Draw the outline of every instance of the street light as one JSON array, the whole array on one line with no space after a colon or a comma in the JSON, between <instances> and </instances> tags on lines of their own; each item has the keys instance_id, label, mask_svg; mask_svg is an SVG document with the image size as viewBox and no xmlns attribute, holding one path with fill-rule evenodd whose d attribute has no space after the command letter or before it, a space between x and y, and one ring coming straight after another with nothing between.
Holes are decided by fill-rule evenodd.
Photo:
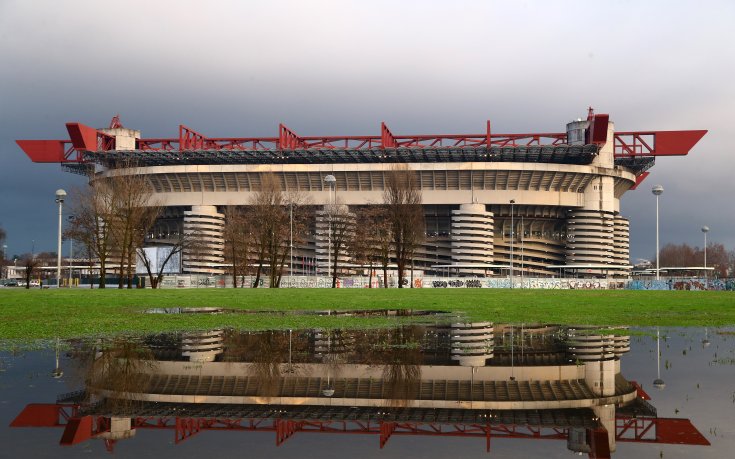
<instances>
[{"instance_id":1,"label":"street light","mask_svg":"<svg viewBox=\"0 0 735 459\"><path fill-rule=\"evenodd\" d=\"M2 263L5 264L5 261L7 257L7 247L9 247L5 244L3 244L2 249L3 249L2 256ZM6 278L8 277L7 272L6 270Z\"/></svg>"},{"instance_id":2,"label":"street light","mask_svg":"<svg viewBox=\"0 0 735 459\"><path fill-rule=\"evenodd\" d=\"M707 287L706 285L707 281L707 234L709 231L709 227L705 226L704 225L701 229L704 235L704 272L705 286L705 290Z\"/></svg>"},{"instance_id":3,"label":"street light","mask_svg":"<svg viewBox=\"0 0 735 459\"><path fill-rule=\"evenodd\" d=\"M56 277L57 281L57 288L60 288L61 270L61 258L62 236L62 209L64 200L67 194L63 189L58 189L55 193L55 202L58 203L58 233L57 256L57 273Z\"/></svg>"},{"instance_id":4,"label":"street light","mask_svg":"<svg viewBox=\"0 0 735 459\"><path fill-rule=\"evenodd\" d=\"M324 178L325 183L327 183L330 188L329 200L328 217L329 226L328 229L328 273L327 271L328 278L331 274L331 251L332 245L331 241L332 229L332 188L336 188L336 180L335 176L330 174Z\"/></svg>"},{"instance_id":5,"label":"street light","mask_svg":"<svg viewBox=\"0 0 735 459\"><path fill-rule=\"evenodd\" d=\"M656 197L656 280L660 280L660 271L659 248L659 196L663 193L664 189L662 185L658 184L660 185L656 185L652 188L652 192Z\"/></svg>"},{"instance_id":6,"label":"street light","mask_svg":"<svg viewBox=\"0 0 735 459\"><path fill-rule=\"evenodd\" d=\"M69 237L70 246L69 257L69 283L68 287L71 288L73 279L73 237ZM74 221L75 217L74 215L68 215L67 218L68 222L71 223Z\"/></svg>"},{"instance_id":7,"label":"street light","mask_svg":"<svg viewBox=\"0 0 735 459\"><path fill-rule=\"evenodd\" d=\"M510 288L513 289L513 273L514 269L513 262L514 238L514 208L515 200L511 198L510 202L511 208L511 218L510 241Z\"/></svg>"},{"instance_id":8,"label":"street light","mask_svg":"<svg viewBox=\"0 0 735 459\"><path fill-rule=\"evenodd\" d=\"M653 386L662 391L665 387L665 382L661 379L660 372L660 331L657 326L657 337L656 341L657 345L657 378L653 382Z\"/></svg>"}]
</instances>

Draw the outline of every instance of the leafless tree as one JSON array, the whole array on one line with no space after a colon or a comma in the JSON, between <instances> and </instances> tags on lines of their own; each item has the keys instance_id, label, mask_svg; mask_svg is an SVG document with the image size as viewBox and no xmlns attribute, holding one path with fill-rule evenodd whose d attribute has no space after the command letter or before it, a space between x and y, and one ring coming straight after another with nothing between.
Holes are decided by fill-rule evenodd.
<instances>
[{"instance_id":1,"label":"leafless tree","mask_svg":"<svg viewBox=\"0 0 735 459\"><path fill-rule=\"evenodd\" d=\"M267 268L271 288L279 287L287 257L289 253L289 243L292 221L294 226L293 233L295 243L301 241L305 231L308 212L306 201L300 193L286 193L282 191L280 180L272 173L261 175L261 188L252 197L249 218L252 236L253 253L256 263L256 277L253 287L258 287L264 268ZM293 210L293 220L289 214Z\"/></svg>"},{"instance_id":2,"label":"leafless tree","mask_svg":"<svg viewBox=\"0 0 735 459\"><path fill-rule=\"evenodd\" d=\"M32 255L27 255L22 258L21 262L21 266L23 266L25 271L24 274L25 284L25 288L28 289L30 288L30 284L34 271L39 265L39 260Z\"/></svg>"},{"instance_id":3,"label":"leafless tree","mask_svg":"<svg viewBox=\"0 0 735 459\"><path fill-rule=\"evenodd\" d=\"M111 222L112 231L119 255L120 265L120 275L118 288L123 288L124 281L127 280L127 287L132 289L132 280L135 268L135 249L142 246L149 228L153 225L162 208L152 201L153 190L145 175L132 173L118 175L112 175L108 180L114 192L113 206L115 212ZM135 164L125 164L124 168L133 168Z\"/></svg>"},{"instance_id":4,"label":"leafless tree","mask_svg":"<svg viewBox=\"0 0 735 459\"><path fill-rule=\"evenodd\" d=\"M412 261L416 249L423 239L425 226L421 191L417 181L417 175L404 164L393 166L386 174L384 196L384 201L387 211L387 215L391 228L391 235L393 251L396 259L398 274L398 287L402 289L407 265Z\"/></svg>"},{"instance_id":5,"label":"leafless tree","mask_svg":"<svg viewBox=\"0 0 735 459\"><path fill-rule=\"evenodd\" d=\"M152 289L159 288L165 272L166 268L177 255L180 256L186 248L189 248L198 242L198 238L196 233L184 233L177 236L167 244L160 246L169 249L163 260L157 260L157 266L154 266L153 261L149 257L147 251L141 245L137 246L138 257L146 270L150 283Z\"/></svg>"},{"instance_id":6,"label":"leafless tree","mask_svg":"<svg viewBox=\"0 0 735 459\"><path fill-rule=\"evenodd\" d=\"M271 173L261 175L261 189L255 193L251 202L252 208L252 216L253 238L257 265L256 272L256 277L253 287L258 287L264 266L268 268L270 287L276 287L279 269L279 265L285 260L288 245L283 242L288 239L288 229L289 225L288 214L284 207L285 201L279 179Z\"/></svg>"},{"instance_id":7,"label":"leafless tree","mask_svg":"<svg viewBox=\"0 0 735 459\"><path fill-rule=\"evenodd\" d=\"M81 242L90 254L97 258L100 266L99 271L99 288L105 288L107 271L113 249L112 223L114 219L115 206L114 189L109 182L100 180L91 182L88 189L84 190L76 189L72 190L70 198L70 212L76 217L71 221L70 228L66 231L67 237Z\"/></svg>"},{"instance_id":8,"label":"leafless tree","mask_svg":"<svg viewBox=\"0 0 735 459\"><path fill-rule=\"evenodd\" d=\"M350 250L357 262L369 267L369 288L372 288L373 265L382 266L384 287L387 287L387 269L390 261L391 247L391 226L386 216L386 207L381 205L372 205L356 209L356 220L354 234L351 240Z\"/></svg>"},{"instance_id":9,"label":"leafless tree","mask_svg":"<svg viewBox=\"0 0 735 459\"><path fill-rule=\"evenodd\" d=\"M252 229L250 226L250 214L241 208L233 206L229 206L224 210L225 218L224 234L225 252L225 261L232 266L233 287L237 289L238 283L238 277L244 276L248 270L249 257L252 246Z\"/></svg>"},{"instance_id":10,"label":"leafless tree","mask_svg":"<svg viewBox=\"0 0 735 459\"><path fill-rule=\"evenodd\" d=\"M703 248L689 246L687 243L681 244L666 244L660 251L660 265L663 267L692 267L703 266L704 262L704 252ZM726 249L723 244L717 243L707 243L707 266L714 268L714 274L720 277L726 277L728 274L728 268L730 264L730 260Z\"/></svg>"},{"instance_id":11,"label":"leafless tree","mask_svg":"<svg viewBox=\"0 0 735 459\"><path fill-rule=\"evenodd\" d=\"M348 206L337 203L325 207L325 212L327 215L331 233L331 246L332 288L336 288L336 282L339 272L339 264L340 258L345 252L354 234L355 219L355 215L349 211Z\"/></svg>"}]
</instances>

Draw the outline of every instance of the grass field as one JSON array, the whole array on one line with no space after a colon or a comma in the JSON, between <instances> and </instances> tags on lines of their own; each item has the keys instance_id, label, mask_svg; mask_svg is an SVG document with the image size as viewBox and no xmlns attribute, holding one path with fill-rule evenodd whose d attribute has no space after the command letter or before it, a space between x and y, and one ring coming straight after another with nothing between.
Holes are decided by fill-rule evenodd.
<instances>
[{"instance_id":1,"label":"grass field","mask_svg":"<svg viewBox=\"0 0 735 459\"><path fill-rule=\"evenodd\" d=\"M635 291L619 290L597 291L561 290L442 289L218 289L138 290L99 289L45 290L1 289L0 294L0 340L31 340L57 337L72 337L229 327L258 329L275 328L361 326L367 324L380 325L388 319L342 318L281 314L169 315L141 313L148 308L211 306L263 311L379 309L384 308L428 309L465 313L471 319L498 322L539 322L608 325L716 326L735 325L735 292L663 291Z\"/></svg>"}]
</instances>

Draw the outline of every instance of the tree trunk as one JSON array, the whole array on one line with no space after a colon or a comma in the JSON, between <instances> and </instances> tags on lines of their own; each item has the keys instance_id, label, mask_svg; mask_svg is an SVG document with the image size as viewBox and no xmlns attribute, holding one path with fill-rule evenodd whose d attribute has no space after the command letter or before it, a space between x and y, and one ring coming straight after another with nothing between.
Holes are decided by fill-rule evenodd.
<instances>
[{"instance_id":1,"label":"tree trunk","mask_svg":"<svg viewBox=\"0 0 735 459\"><path fill-rule=\"evenodd\" d=\"M255 281L252 287L256 289L259 285L260 277L261 277L262 265L262 261L260 261L257 268L256 277Z\"/></svg>"},{"instance_id":2,"label":"tree trunk","mask_svg":"<svg viewBox=\"0 0 735 459\"><path fill-rule=\"evenodd\" d=\"M372 266L373 268L372 259L369 264L369 284L368 288L372 288L372 283L373 271Z\"/></svg>"}]
</instances>

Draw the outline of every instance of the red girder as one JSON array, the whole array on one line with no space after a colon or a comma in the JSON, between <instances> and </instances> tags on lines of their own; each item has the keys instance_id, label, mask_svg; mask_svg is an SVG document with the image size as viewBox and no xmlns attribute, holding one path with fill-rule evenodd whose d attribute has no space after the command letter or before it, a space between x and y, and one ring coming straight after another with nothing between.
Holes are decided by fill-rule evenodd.
<instances>
[{"instance_id":1,"label":"red girder","mask_svg":"<svg viewBox=\"0 0 735 459\"><path fill-rule=\"evenodd\" d=\"M614 136L614 153L616 157L657 156L668 156L687 155L694 146L708 131L706 130L686 130L684 131L659 131L637 132L616 132Z\"/></svg>"},{"instance_id":2,"label":"red girder","mask_svg":"<svg viewBox=\"0 0 735 459\"><path fill-rule=\"evenodd\" d=\"M224 138L209 138L188 127L179 125L179 138L154 138L137 140L136 148L142 152L164 151L217 150L266 151L304 149L343 149L366 150L381 148L407 148L510 147L550 145L562 145L567 143L567 133L491 134L491 122L487 121L486 132L481 134L425 135L394 135L385 123L381 123L379 136L300 136L280 123L278 137ZM115 138L80 123L67 123L70 140L20 140L16 141L33 162L84 162L82 152L115 150ZM614 136L613 143L615 157L659 156L686 155L707 131L703 130L687 131L661 131L617 132ZM607 140L608 114L591 115L586 137L588 143L604 144Z\"/></svg>"},{"instance_id":3,"label":"red girder","mask_svg":"<svg viewBox=\"0 0 735 459\"><path fill-rule=\"evenodd\" d=\"M707 446L711 444L693 425L689 419L658 418L642 417L616 417L616 440L622 442L656 443L698 445Z\"/></svg>"},{"instance_id":4,"label":"red girder","mask_svg":"<svg viewBox=\"0 0 735 459\"><path fill-rule=\"evenodd\" d=\"M636 180L634 184L630 189L631 190L635 190L650 174L650 172L646 171L645 171L636 176ZM642 397L643 398L647 400L648 400L648 398Z\"/></svg>"},{"instance_id":5,"label":"red girder","mask_svg":"<svg viewBox=\"0 0 735 459\"><path fill-rule=\"evenodd\" d=\"M201 419L195 418L179 418L177 417L175 421L175 444L178 444L200 432L203 423Z\"/></svg>"},{"instance_id":6,"label":"red girder","mask_svg":"<svg viewBox=\"0 0 735 459\"><path fill-rule=\"evenodd\" d=\"M484 424L447 424L424 422L319 420L301 421L282 419L249 418L233 419L162 417L153 416L131 418L131 429L164 429L175 430L175 445L205 430L224 431L252 431L275 432L277 447L296 433L363 434L380 435L380 448L384 448L391 436L436 436L484 438L489 452L491 437L527 439L567 439L567 429L524 425ZM89 416L77 417L79 405L65 404L30 404L11 422L11 427L64 427L60 445L74 445L95 437L104 432L109 432L111 423L109 418L101 416ZM697 445L710 445L709 441L686 419L617 416L616 421L616 441L623 442L662 443ZM603 458L609 457L607 433L604 429L588 430L588 440L593 449L589 457ZM111 452L116 441L105 439L106 448Z\"/></svg>"}]
</instances>

